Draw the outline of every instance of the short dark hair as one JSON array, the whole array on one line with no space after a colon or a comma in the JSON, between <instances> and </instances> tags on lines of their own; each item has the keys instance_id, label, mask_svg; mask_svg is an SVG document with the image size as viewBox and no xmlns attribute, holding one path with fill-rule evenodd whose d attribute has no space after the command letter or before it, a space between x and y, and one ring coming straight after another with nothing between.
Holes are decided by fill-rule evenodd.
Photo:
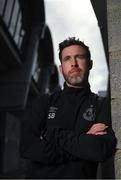
<instances>
[{"instance_id":1,"label":"short dark hair","mask_svg":"<svg viewBox=\"0 0 121 180\"><path fill-rule=\"evenodd\" d=\"M74 38L76 37L68 37L70 38L66 39L60 43L59 44L59 58L61 62L61 60L62 50L67 47L73 45L78 45L82 47L86 50L86 55L88 60L92 59L91 58L91 54L88 46L85 45L84 42L80 41L81 40Z\"/></svg>"}]
</instances>

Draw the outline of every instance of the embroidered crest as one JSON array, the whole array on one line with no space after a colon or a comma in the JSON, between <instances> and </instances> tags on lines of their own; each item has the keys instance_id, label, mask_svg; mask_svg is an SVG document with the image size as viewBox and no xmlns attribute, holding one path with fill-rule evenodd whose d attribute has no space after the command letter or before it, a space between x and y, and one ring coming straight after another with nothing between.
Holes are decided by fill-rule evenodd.
<instances>
[{"instance_id":1,"label":"embroidered crest","mask_svg":"<svg viewBox=\"0 0 121 180\"><path fill-rule=\"evenodd\" d=\"M95 119L96 111L93 105L89 105L91 106L87 109L86 110L84 114L83 113L83 118L86 120L90 121L94 121Z\"/></svg>"},{"instance_id":2,"label":"embroidered crest","mask_svg":"<svg viewBox=\"0 0 121 180\"><path fill-rule=\"evenodd\" d=\"M56 114L56 112L58 108L52 106L49 108L48 119L54 119Z\"/></svg>"}]
</instances>

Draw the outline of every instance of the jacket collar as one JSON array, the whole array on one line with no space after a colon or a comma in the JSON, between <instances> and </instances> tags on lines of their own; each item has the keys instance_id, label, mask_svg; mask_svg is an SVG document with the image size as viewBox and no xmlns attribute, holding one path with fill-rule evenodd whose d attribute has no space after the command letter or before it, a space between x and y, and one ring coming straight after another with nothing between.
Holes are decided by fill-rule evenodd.
<instances>
[{"instance_id":1,"label":"jacket collar","mask_svg":"<svg viewBox=\"0 0 121 180\"><path fill-rule=\"evenodd\" d=\"M79 93L83 92L88 93L91 91L90 88L90 84L89 83L84 87L80 88L76 88L67 86L67 85L64 81L64 87L63 92L70 93Z\"/></svg>"}]
</instances>

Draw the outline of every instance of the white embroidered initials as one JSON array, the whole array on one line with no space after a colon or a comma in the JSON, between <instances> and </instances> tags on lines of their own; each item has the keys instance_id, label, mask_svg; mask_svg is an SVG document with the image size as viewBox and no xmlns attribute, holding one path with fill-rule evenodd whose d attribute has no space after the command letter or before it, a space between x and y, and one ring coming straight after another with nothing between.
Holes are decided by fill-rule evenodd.
<instances>
[{"instance_id":1,"label":"white embroidered initials","mask_svg":"<svg viewBox=\"0 0 121 180\"><path fill-rule=\"evenodd\" d=\"M56 112L58 108L52 106L49 108L48 119L54 119L56 114Z\"/></svg>"}]
</instances>

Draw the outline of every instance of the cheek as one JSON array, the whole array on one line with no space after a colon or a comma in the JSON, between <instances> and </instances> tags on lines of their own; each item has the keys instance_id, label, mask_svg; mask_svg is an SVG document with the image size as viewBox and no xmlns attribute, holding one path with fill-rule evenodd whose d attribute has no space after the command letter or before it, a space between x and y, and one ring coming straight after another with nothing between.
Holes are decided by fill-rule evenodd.
<instances>
[{"instance_id":1,"label":"cheek","mask_svg":"<svg viewBox=\"0 0 121 180\"><path fill-rule=\"evenodd\" d=\"M84 71L88 71L89 69L89 64L85 62L83 62L79 63L80 70L81 69Z\"/></svg>"},{"instance_id":2,"label":"cheek","mask_svg":"<svg viewBox=\"0 0 121 180\"><path fill-rule=\"evenodd\" d=\"M66 74L70 71L70 66L66 64L65 64L63 65L62 66L62 72Z\"/></svg>"}]
</instances>

